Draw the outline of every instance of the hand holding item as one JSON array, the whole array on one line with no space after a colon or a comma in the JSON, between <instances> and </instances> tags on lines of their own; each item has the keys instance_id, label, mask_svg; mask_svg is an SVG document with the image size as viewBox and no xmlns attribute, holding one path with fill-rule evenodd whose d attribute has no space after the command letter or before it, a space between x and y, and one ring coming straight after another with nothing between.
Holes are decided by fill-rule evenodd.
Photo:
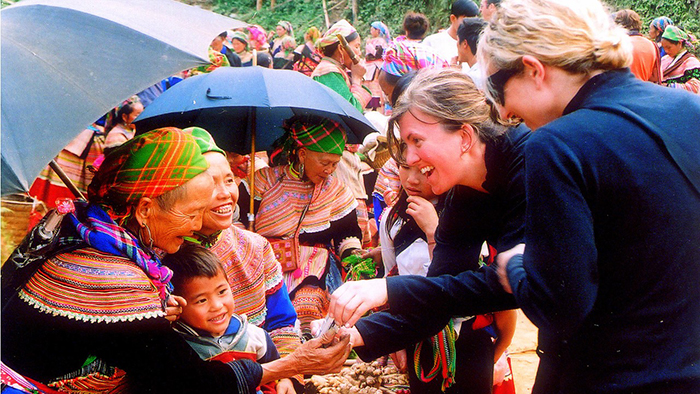
<instances>
[{"instance_id":1,"label":"hand holding item","mask_svg":"<svg viewBox=\"0 0 700 394\"><path fill-rule=\"evenodd\" d=\"M166 314L165 318L172 323L178 320L180 315L182 312L182 308L187 305L186 301L183 297L171 294L168 299L166 307Z\"/></svg>"},{"instance_id":2,"label":"hand holding item","mask_svg":"<svg viewBox=\"0 0 700 394\"><path fill-rule=\"evenodd\" d=\"M513 293L509 283L507 275L507 265L510 259L516 255L520 254L524 254L525 248L525 244L520 244L507 251L500 253L496 256L497 262L497 270L499 278L499 281L506 292Z\"/></svg>"},{"instance_id":3,"label":"hand holding item","mask_svg":"<svg viewBox=\"0 0 700 394\"><path fill-rule=\"evenodd\" d=\"M349 282L344 284L331 295L331 301L329 309L329 315L334 318L337 324L347 327L353 326L366 312L372 309L386 304L388 300L387 288L385 279L372 279L366 280Z\"/></svg>"},{"instance_id":4,"label":"hand holding item","mask_svg":"<svg viewBox=\"0 0 700 394\"><path fill-rule=\"evenodd\" d=\"M401 350L394 353L391 353L390 356L400 373L406 373L408 364L407 361L407 355L406 350Z\"/></svg>"}]
</instances>

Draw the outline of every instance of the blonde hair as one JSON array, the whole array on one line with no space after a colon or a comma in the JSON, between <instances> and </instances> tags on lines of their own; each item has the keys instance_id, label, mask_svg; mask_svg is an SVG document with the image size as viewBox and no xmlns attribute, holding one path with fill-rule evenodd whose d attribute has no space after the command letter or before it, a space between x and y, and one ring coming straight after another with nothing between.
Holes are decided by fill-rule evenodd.
<instances>
[{"instance_id":1,"label":"blonde hair","mask_svg":"<svg viewBox=\"0 0 700 394\"><path fill-rule=\"evenodd\" d=\"M560 68L571 73L584 74L599 70L609 70L627 67L632 61L632 47L628 36L623 28L615 24L607 10L599 0L505 0L483 33L478 46L478 60L484 70L518 70L523 67L521 59L526 55L534 56L544 64Z\"/></svg>"},{"instance_id":2,"label":"blonde hair","mask_svg":"<svg viewBox=\"0 0 700 394\"><path fill-rule=\"evenodd\" d=\"M483 93L477 88L472 79L460 71L453 69L433 69L427 68L419 70L405 91L399 96L389 121L389 125L387 133L392 157L399 163L403 163L403 146L394 131L400 118L412 109L416 109L438 120L446 132L456 132L465 124L470 124L481 141L492 140L505 133L506 128L494 122L494 109L486 99Z\"/></svg>"}]
</instances>

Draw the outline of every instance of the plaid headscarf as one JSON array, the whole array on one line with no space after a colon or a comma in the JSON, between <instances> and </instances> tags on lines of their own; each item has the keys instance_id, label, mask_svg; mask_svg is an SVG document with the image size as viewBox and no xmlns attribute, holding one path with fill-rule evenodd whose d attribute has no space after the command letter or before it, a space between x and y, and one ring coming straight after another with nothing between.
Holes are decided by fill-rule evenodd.
<instances>
[{"instance_id":1,"label":"plaid headscarf","mask_svg":"<svg viewBox=\"0 0 700 394\"><path fill-rule=\"evenodd\" d=\"M316 46L319 50L338 42L337 34L341 34L342 36L347 38L350 35L356 32L356 30L348 21L343 19L339 21L332 25L328 31L324 34L322 38L317 41Z\"/></svg>"},{"instance_id":2,"label":"plaid headscarf","mask_svg":"<svg viewBox=\"0 0 700 394\"><path fill-rule=\"evenodd\" d=\"M388 73L399 77L411 71L426 68L445 68L449 67L449 62L443 59L429 47L407 41L394 41L389 47L385 49L384 60L381 66L382 70Z\"/></svg>"},{"instance_id":3,"label":"plaid headscarf","mask_svg":"<svg viewBox=\"0 0 700 394\"><path fill-rule=\"evenodd\" d=\"M143 197L155 198L182 185L199 174L207 170L208 165L192 135L186 134L176 128L162 128L135 137L108 153L88 189L88 199L93 203L100 205L121 225L131 213L131 208Z\"/></svg>"},{"instance_id":4,"label":"plaid headscarf","mask_svg":"<svg viewBox=\"0 0 700 394\"><path fill-rule=\"evenodd\" d=\"M198 127L190 127L182 130L185 134L189 134L193 136L202 154L209 152L216 152L220 153L225 156L227 155L222 149L217 146L213 138L210 133L206 130L202 128Z\"/></svg>"},{"instance_id":5,"label":"plaid headscarf","mask_svg":"<svg viewBox=\"0 0 700 394\"><path fill-rule=\"evenodd\" d=\"M312 151L342 155L345 145L346 137L346 133L338 123L329 119L311 115L302 115L291 118L285 122L284 128L287 132L275 142L273 151L270 155L271 162L276 163L288 162L291 158L294 151L300 147L304 147Z\"/></svg>"},{"instance_id":6,"label":"plaid headscarf","mask_svg":"<svg viewBox=\"0 0 700 394\"><path fill-rule=\"evenodd\" d=\"M292 36L294 35L292 25L290 22L282 20L278 22L277 26L280 26L286 30L288 35Z\"/></svg>"}]
</instances>

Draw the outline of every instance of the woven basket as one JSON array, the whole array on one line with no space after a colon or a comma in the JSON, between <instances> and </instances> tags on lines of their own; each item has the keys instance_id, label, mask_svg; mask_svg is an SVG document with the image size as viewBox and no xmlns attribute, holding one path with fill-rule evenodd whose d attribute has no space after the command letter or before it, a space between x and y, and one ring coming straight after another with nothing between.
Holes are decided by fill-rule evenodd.
<instances>
[{"instance_id":1,"label":"woven basket","mask_svg":"<svg viewBox=\"0 0 700 394\"><path fill-rule=\"evenodd\" d=\"M3 197L0 204L0 241L1 245L0 250L0 262L4 263L11 253L19 244L28 232L30 223L30 218L33 212L37 212L43 216L47 211L46 207L43 202L28 196L16 194Z\"/></svg>"},{"instance_id":2,"label":"woven basket","mask_svg":"<svg viewBox=\"0 0 700 394\"><path fill-rule=\"evenodd\" d=\"M374 153L375 157L373 160L366 156L366 162L373 168L378 170L382 168L385 163L389 160L390 156L389 148L386 137L382 136L377 138L378 145Z\"/></svg>"}]
</instances>

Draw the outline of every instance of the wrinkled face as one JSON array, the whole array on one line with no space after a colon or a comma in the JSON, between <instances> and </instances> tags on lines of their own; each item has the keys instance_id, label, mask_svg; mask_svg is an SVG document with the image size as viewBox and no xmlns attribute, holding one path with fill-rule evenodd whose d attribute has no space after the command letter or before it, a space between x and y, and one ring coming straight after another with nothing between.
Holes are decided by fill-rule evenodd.
<instances>
[{"instance_id":1,"label":"wrinkled face","mask_svg":"<svg viewBox=\"0 0 700 394\"><path fill-rule=\"evenodd\" d=\"M226 157L220 153L216 152L208 152L204 154L210 166L207 171L211 174L214 182L214 188L209 205L203 216L201 232L206 235L210 235L217 231L231 227L235 205L238 199L238 188L232 170Z\"/></svg>"},{"instance_id":2,"label":"wrinkled face","mask_svg":"<svg viewBox=\"0 0 700 394\"><path fill-rule=\"evenodd\" d=\"M235 52L238 53L244 52L246 48L246 44L241 41L237 39L232 39L232 46Z\"/></svg>"},{"instance_id":3,"label":"wrinkled face","mask_svg":"<svg viewBox=\"0 0 700 394\"><path fill-rule=\"evenodd\" d=\"M431 186L428 184L426 175L422 173L417 166L400 165L399 168L399 177L403 188L409 196L417 196L422 197L427 200L431 200L437 196L433 192Z\"/></svg>"},{"instance_id":4,"label":"wrinkled face","mask_svg":"<svg viewBox=\"0 0 700 394\"><path fill-rule=\"evenodd\" d=\"M202 217L210 202L214 183L211 176L208 172L203 172L183 185L187 189L184 197L177 201L167 210L161 209L157 202L153 202L153 214L148 219L147 224L150 230L154 245L170 254L177 252L184 241L184 237L193 235L194 231L200 230L202 223Z\"/></svg>"},{"instance_id":5,"label":"wrinkled face","mask_svg":"<svg viewBox=\"0 0 700 394\"><path fill-rule=\"evenodd\" d=\"M224 273L220 270L216 277L210 278L203 276L195 277L184 283L178 291L186 300L187 304L179 317L191 327L208 332L213 336L218 337L224 334L229 324L231 317L234 312L235 304L230 286Z\"/></svg>"},{"instance_id":6,"label":"wrinkled face","mask_svg":"<svg viewBox=\"0 0 700 394\"><path fill-rule=\"evenodd\" d=\"M287 32L284 28L280 26L276 26L275 30L276 30L277 35L280 37L284 36Z\"/></svg>"},{"instance_id":7,"label":"wrinkled face","mask_svg":"<svg viewBox=\"0 0 700 394\"><path fill-rule=\"evenodd\" d=\"M669 56L674 57L681 51L682 47L682 43L678 42L678 44L663 38L661 40L661 45L662 47Z\"/></svg>"},{"instance_id":8,"label":"wrinkled face","mask_svg":"<svg viewBox=\"0 0 700 394\"><path fill-rule=\"evenodd\" d=\"M300 150L300 159L304 165L304 173L309 180L315 184L320 184L330 175L335 171L342 156L336 154L316 152L305 149Z\"/></svg>"},{"instance_id":9,"label":"wrinkled face","mask_svg":"<svg viewBox=\"0 0 700 394\"><path fill-rule=\"evenodd\" d=\"M463 142L459 132L449 132L439 123L438 119L424 113L417 109L413 108L399 119L398 124L402 141L406 144L405 159L407 165L415 168L420 174L424 175L434 194L440 195L459 183L461 179L460 175L461 169L454 166L460 162L461 151Z\"/></svg>"}]
</instances>

